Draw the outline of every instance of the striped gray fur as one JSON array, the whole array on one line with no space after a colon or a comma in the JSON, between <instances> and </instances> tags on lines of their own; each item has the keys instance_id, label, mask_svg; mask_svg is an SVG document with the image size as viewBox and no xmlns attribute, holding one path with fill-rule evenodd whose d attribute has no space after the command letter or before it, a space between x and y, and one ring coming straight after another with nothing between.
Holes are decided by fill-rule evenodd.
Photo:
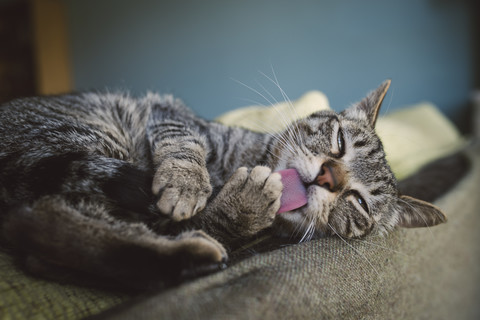
<instances>
[{"instance_id":1,"label":"striped gray fur","mask_svg":"<svg viewBox=\"0 0 480 320\"><path fill-rule=\"evenodd\" d=\"M172 97L149 94L142 98L134 98L122 93L87 93L18 99L2 105L0 111L0 213L3 239L20 253L27 269L42 275L86 274L127 287L141 289L166 285L193 271L206 272L224 264L229 252L263 231L303 241L320 236L336 235L348 238L364 236L372 232L384 233L399 225L407 227L430 226L445 221L445 215L428 203L398 194L395 178L386 161L382 145L374 130L377 114L390 82L387 81L360 102L341 113L322 111L293 123L283 132L272 136L204 120L196 116L179 100ZM277 214L283 185L278 170L296 168L307 187L309 204L290 212Z\"/></svg>"}]
</instances>

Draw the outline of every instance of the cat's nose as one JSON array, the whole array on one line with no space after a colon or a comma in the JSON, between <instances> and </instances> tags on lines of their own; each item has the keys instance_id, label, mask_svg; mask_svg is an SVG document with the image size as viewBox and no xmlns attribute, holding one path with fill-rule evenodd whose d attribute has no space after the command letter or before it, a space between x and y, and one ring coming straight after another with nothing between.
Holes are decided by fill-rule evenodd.
<instances>
[{"instance_id":1,"label":"cat's nose","mask_svg":"<svg viewBox=\"0 0 480 320\"><path fill-rule=\"evenodd\" d=\"M340 184L339 177L337 173L335 171L332 165L327 164L329 163L324 163L321 167L320 173L319 174L316 179L317 184L320 186L324 187L333 192L337 190L339 188Z\"/></svg>"}]
</instances>

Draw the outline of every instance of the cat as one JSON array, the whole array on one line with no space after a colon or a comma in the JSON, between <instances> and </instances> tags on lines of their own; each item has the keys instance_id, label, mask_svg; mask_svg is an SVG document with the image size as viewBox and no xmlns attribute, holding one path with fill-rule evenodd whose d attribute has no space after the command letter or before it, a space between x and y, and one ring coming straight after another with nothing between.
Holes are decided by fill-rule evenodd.
<instances>
[{"instance_id":1,"label":"cat","mask_svg":"<svg viewBox=\"0 0 480 320\"><path fill-rule=\"evenodd\" d=\"M388 79L365 98L342 112L320 111L293 123L284 131L274 135L249 131L238 127L229 127L199 118L177 98L150 93L139 99L126 94L95 92L17 99L0 106L0 221L3 242L21 257L26 269L36 274L51 277L70 272L108 281L127 287L143 289L168 284L195 269L207 271L223 266L230 252L258 233L268 231L282 237L295 237L302 241L324 236L340 236L346 238L360 238L372 233L384 234L397 226L406 227L432 226L446 221L445 215L436 207L426 202L399 194L396 180L386 160L382 145L374 129L380 107L390 84ZM308 204L289 212L278 214L283 187L279 170L295 168L307 188Z\"/></svg>"}]
</instances>

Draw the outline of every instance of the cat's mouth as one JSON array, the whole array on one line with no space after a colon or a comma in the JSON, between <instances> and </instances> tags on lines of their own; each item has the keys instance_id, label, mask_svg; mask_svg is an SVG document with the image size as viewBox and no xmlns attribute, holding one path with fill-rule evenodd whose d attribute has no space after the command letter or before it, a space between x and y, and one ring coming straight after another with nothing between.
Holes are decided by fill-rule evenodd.
<instances>
[{"instance_id":1,"label":"cat's mouth","mask_svg":"<svg viewBox=\"0 0 480 320\"><path fill-rule=\"evenodd\" d=\"M282 192L281 205L278 213L289 212L303 207L307 205L309 200L308 189L312 186L316 186L328 189L331 193L340 186L338 179L334 171L331 166L325 164L320 167L320 170L315 179L306 183L302 178L297 169L293 168L277 171L281 176L284 187Z\"/></svg>"},{"instance_id":2,"label":"cat's mouth","mask_svg":"<svg viewBox=\"0 0 480 320\"><path fill-rule=\"evenodd\" d=\"M302 166L297 170L294 165L285 170L291 170L295 172L298 179L294 185L295 189L289 186L283 190L282 197L300 195L305 201L299 205L283 212L279 211L277 215L279 219L278 225L288 228L283 231L291 236L291 232L298 233L307 233L311 236L320 232L325 232L327 228L329 217L329 206L335 199L337 191L342 187L342 179L339 179L334 167L328 164L321 164L317 166ZM293 200L300 202L300 199Z\"/></svg>"},{"instance_id":3,"label":"cat's mouth","mask_svg":"<svg viewBox=\"0 0 480 320\"><path fill-rule=\"evenodd\" d=\"M280 210L277 213L281 213L301 208L308 204L308 194L307 190L312 186L316 186L324 188L331 192L337 191L343 183L340 181L339 176L334 167L325 162L320 168L320 170L317 175L313 180L306 182L304 180L297 169L293 168L277 171L281 175L282 179L283 187Z\"/></svg>"},{"instance_id":4,"label":"cat's mouth","mask_svg":"<svg viewBox=\"0 0 480 320\"><path fill-rule=\"evenodd\" d=\"M276 172L280 174L283 187L281 198L281 204L279 209L278 214L291 211L297 209L306 205L308 201L307 190L305 185L296 169L291 168L287 169L278 171Z\"/></svg>"}]
</instances>

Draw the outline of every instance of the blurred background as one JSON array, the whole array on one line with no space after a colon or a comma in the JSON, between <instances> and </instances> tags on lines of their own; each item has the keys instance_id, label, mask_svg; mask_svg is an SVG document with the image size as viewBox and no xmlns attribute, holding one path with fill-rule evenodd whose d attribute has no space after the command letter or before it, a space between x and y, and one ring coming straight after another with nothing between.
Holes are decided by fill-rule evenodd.
<instances>
[{"instance_id":1,"label":"blurred background","mask_svg":"<svg viewBox=\"0 0 480 320\"><path fill-rule=\"evenodd\" d=\"M339 110L360 99L387 78L392 79L392 86L384 104L384 112L422 101L431 101L466 131L470 130L468 123L472 93L479 87L479 1L459 0L350 0L242 0L169 0L165 1L143 0L0 0L0 101L26 95L59 93L74 90L107 89L125 89L138 96L149 90L175 94L180 97L201 116L212 119L224 112L241 106L268 102L248 87L260 92L272 100L265 89L272 93L276 99L282 99L279 91L267 77L277 77L280 84L290 98L294 100L310 89L325 92L333 109Z\"/></svg>"}]
</instances>

